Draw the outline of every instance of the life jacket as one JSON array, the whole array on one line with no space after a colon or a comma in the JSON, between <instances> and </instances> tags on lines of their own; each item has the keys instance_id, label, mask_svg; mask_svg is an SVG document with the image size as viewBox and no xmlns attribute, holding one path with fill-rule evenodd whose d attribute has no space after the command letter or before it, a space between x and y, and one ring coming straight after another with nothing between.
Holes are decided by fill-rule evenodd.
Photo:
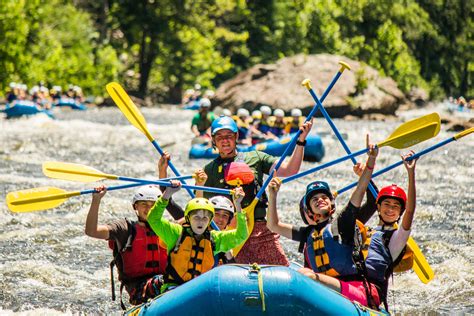
<instances>
[{"instance_id":1,"label":"life jacket","mask_svg":"<svg viewBox=\"0 0 474 316\"><path fill-rule=\"evenodd\" d=\"M271 126L270 131L273 134L278 137L283 135L285 130L285 126L286 124L284 120L280 121L282 122L276 122L278 121L274 120Z\"/></svg>"},{"instance_id":2,"label":"life jacket","mask_svg":"<svg viewBox=\"0 0 474 316\"><path fill-rule=\"evenodd\" d=\"M243 120L239 117L237 116L233 116L238 128L238 140L242 140L246 139L250 129L250 126L249 122Z\"/></svg>"},{"instance_id":3,"label":"life jacket","mask_svg":"<svg viewBox=\"0 0 474 316\"><path fill-rule=\"evenodd\" d=\"M142 226L135 222L131 222L127 220L128 237L125 245L121 245L121 250L114 239L108 241L109 248L113 250L114 257L110 264L112 291L112 300L115 300L115 291L113 271L114 265L117 266L119 277L118 277L122 284L120 290L121 294L124 285L132 285L151 277L165 273L167 261L167 250L164 245L161 245L158 237L149 226ZM122 308L124 308L123 302L121 302Z\"/></svg>"},{"instance_id":4,"label":"life jacket","mask_svg":"<svg viewBox=\"0 0 474 316\"><path fill-rule=\"evenodd\" d=\"M262 118L258 121L257 128L259 131L265 134L270 131L271 125L270 117L266 118L267 119Z\"/></svg>"},{"instance_id":5,"label":"life jacket","mask_svg":"<svg viewBox=\"0 0 474 316\"><path fill-rule=\"evenodd\" d=\"M238 152L236 157L232 159L223 159L219 156L213 161L216 163L212 168L210 172L211 174L215 173L220 184L218 188L231 189L236 187L227 183L224 178L225 170L229 162L241 162L245 163L246 152ZM262 185L258 179L258 174L254 172L254 180L252 183L241 186L245 193L245 197L243 199L241 203L243 208L244 208L251 204ZM266 214L267 203L268 203L267 195L263 193L255 208L254 218L259 219L265 218Z\"/></svg>"},{"instance_id":6,"label":"life jacket","mask_svg":"<svg viewBox=\"0 0 474 316\"><path fill-rule=\"evenodd\" d=\"M360 252L360 250L354 248L357 246L343 243L338 239L335 227L338 225L334 222L327 225L323 228L319 230L315 229L308 235L306 242L305 253L305 257L308 261L311 268L315 272L335 277L344 277L357 275L358 271L358 266L354 259L355 252ZM364 226L361 222L356 221L357 225L354 238L365 240L365 230Z\"/></svg>"},{"instance_id":7,"label":"life jacket","mask_svg":"<svg viewBox=\"0 0 474 316\"><path fill-rule=\"evenodd\" d=\"M168 255L168 262L164 279L165 283L182 284L208 271L214 267L215 263L214 255L215 245L209 230L205 231L201 240L197 241L193 234L189 224L184 224L182 233L177 242L174 248Z\"/></svg>"},{"instance_id":8,"label":"life jacket","mask_svg":"<svg viewBox=\"0 0 474 316\"><path fill-rule=\"evenodd\" d=\"M285 132L288 133L294 133L298 131L300 126L302 126L305 120L305 118L303 117L299 117L297 121L294 120L294 118L292 118L286 123L285 128Z\"/></svg>"}]
</instances>

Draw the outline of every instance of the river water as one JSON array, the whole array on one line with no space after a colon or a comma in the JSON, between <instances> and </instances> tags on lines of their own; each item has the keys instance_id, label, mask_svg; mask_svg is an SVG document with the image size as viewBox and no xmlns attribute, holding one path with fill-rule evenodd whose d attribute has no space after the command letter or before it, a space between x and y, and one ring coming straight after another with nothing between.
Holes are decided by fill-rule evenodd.
<instances>
[{"instance_id":1,"label":"river water","mask_svg":"<svg viewBox=\"0 0 474 316\"><path fill-rule=\"evenodd\" d=\"M0 253L0 314L49 314L120 314L120 304L111 301L109 265L112 255L105 242L84 236L84 225L91 195L74 197L52 210L28 213L10 213L5 204L5 195L12 191L44 186L58 187L70 191L93 188L95 183L78 183L45 178L40 167L44 161L58 161L84 164L108 173L124 176L153 178L156 173L157 154L144 135L129 123L117 108L104 108L78 112L56 109L56 121L40 116L10 120L0 119ZM473 211L474 182L473 178L474 138L472 134L456 142L451 143L421 158L417 166L417 207L412 235L423 251L435 273L435 279L427 285L421 283L413 272L397 274L391 283L389 301L393 312L403 314L423 313L438 314L474 314ZM195 168L205 165L205 160L188 160L188 151L192 135L189 129L192 112L170 107L142 109L152 134L163 147L171 152L174 164L182 174L190 174ZM283 220L301 225L296 205L308 182L317 179L327 179L335 190L357 180L348 161L283 186L279 198L280 213ZM418 110L401 114L399 119L387 122L334 120L341 132L346 133L348 146L354 150L365 147L365 133L369 132L375 142L383 140L404 120L427 113L431 110ZM130 200L133 189L109 192L103 200L98 221L104 223L120 217L134 218ZM346 154L323 119L317 118L313 130L322 134L326 152L323 163ZM379 177L376 181L379 187L395 183L406 185L406 172L402 166ZM401 151L385 147L380 152L376 168L380 169L398 160ZM303 257L297 253L297 244L282 237L281 241L290 258L301 263ZM443 128L438 136L421 144L414 146L413 150L420 150L454 135ZM341 206L348 202L350 192L339 196L336 203ZM188 198L184 190L177 194L177 201L184 205ZM304 161L302 171L316 165ZM107 181L106 185L117 185L116 181Z\"/></svg>"}]
</instances>

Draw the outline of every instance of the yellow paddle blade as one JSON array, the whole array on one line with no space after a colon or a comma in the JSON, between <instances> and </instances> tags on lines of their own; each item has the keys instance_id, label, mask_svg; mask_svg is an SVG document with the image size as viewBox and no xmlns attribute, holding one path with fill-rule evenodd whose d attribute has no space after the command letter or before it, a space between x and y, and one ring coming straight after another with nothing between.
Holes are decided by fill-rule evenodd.
<instances>
[{"instance_id":1,"label":"yellow paddle blade","mask_svg":"<svg viewBox=\"0 0 474 316\"><path fill-rule=\"evenodd\" d=\"M440 118L438 113L432 113L407 122L401 125L385 140L377 145L380 147L384 146L388 146L399 149L407 148L438 135L441 124Z\"/></svg>"},{"instance_id":2,"label":"yellow paddle blade","mask_svg":"<svg viewBox=\"0 0 474 316\"><path fill-rule=\"evenodd\" d=\"M378 144L379 147L388 146L399 149L403 149L419 143L435 136L440 132L440 118L438 113L433 113L407 122L401 125L384 141Z\"/></svg>"},{"instance_id":3,"label":"yellow paddle blade","mask_svg":"<svg viewBox=\"0 0 474 316\"><path fill-rule=\"evenodd\" d=\"M116 180L118 176L102 173L102 172L91 167L79 164L59 162L45 162L42 167L44 175L51 178L73 181L86 182L93 182L104 179L109 179Z\"/></svg>"},{"instance_id":4,"label":"yellow paddle blade","mask_svg":"<svg viewBox=\"0 0 474 316\"><path fill-rule=\"evenodd\" d=\"M233 255L236 256L240 251L252 233L254 226L254 214L255 208L259 200L255 198L251 203L250 205L243 209L245 211L247 218L248 235L245 241L241 244L240 245L233 248Z\"/></svg>"},{"instance_id":5,"label":"yellow paddle blade","mask_svg":"<svg viewBox=\"0 0 474 316\"><path fill-rule=\"evenodd\" d=\"M414 256L414 260L413 269L421 281L426 284L430 282L434 277L434 273L426 259L416 243L413 238L409 237L407 245L413 252Z\"/></svg>"},{"instance_id":6,"label":"yellow paddle blade","mask_svg":"<svg viewBox=\"0 0 474 316\"><path fill-rule=\"evenodd\" d=\"M154 139L149 132L147 128L145 119L137 107L126 92L121 85L115 82L112 82L106 85L106 89L109 94L119 108L132 125L133 125L138 129L144 134L145 134L149 141L153 141Z\"/></svg>"},{"instance_id":7,"label":"yellow paddle blade","mask_svg":"<svg viewBox=\"0 0 474 316\"><path fill-rule=\"evenodd\" d=\"M80 195L80 191L70 192L54 187L42 187L18 191L8 193L6 197L6 202L9 209L13 212L27 212L44 210L56 207L66 201L70 197Z\"/></svg>"}]
</instances>

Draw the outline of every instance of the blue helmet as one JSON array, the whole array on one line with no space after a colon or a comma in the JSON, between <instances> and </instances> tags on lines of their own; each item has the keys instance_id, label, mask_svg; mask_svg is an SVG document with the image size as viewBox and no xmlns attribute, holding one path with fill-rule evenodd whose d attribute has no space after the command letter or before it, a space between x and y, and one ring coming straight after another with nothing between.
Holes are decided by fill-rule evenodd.
<instances>
[{"instance_id":1,"label":"blue helmet","mask_svg":"<svg viewBox=\"0 0 474 316\"><path fill-rule=\"evenodd\" d=\"M213 121L211 127L211 135L213 136L215 135L217 131L227 129L233 132L233 133L237 133L238 131L238 127L235 121L230 117L221 115L221 116Z\"/></svg>"},{"instance_id":2,"label":"blue helmet","mask_svg":"<svg viewBox=\"0 0 474 316\"><path fill-rule=\"evenodd\" d=\"M306 189L306 193L303 199L303 205L310 209L309 202L311 199L311 197L317 193L323 193L327 195L331 200L334 204L334 198L332 194L328 183L323 181L316 181L309 183Z\"/></svg>"}]
</instances>

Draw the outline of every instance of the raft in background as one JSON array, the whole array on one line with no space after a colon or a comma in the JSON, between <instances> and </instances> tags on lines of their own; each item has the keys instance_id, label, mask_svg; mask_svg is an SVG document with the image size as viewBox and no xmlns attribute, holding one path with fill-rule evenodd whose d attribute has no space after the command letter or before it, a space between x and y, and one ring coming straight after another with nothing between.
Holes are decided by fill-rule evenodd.
<instances>
[{"instance_id":1,"label":"raft in background","mask_svg":"<svg viewBox=\"0 0 474 316\"><path fill-rule=\"evenodd\" d=\"M11 118L20 117L26 115L26 116L40 114L38 113L43 113L47 115L52 118L54 117L50 110L46 110L39 107L35 102L27 100L16 100L8 104L7 104L5 108L0 111L6 114L7 119Z\"/></svg>"},{"instance_id":2,"label":"raft in background","mask_svg":"<svg viewBox=\"0 0 474 316\"><path fill-rule=\"evenodd\" d=\"M271 140L251 146L246 146L238 145L237 147L239 152L247 152L255 150L259 150L274 156L281 156L286 148L287 144L291 141L291 139L294 134L290 134L280 138L277 140ZM325 153L324 147L320 136L315 134L309 134L306 139L307 143L305 147L304 156L304 160L317 162L321 161ZM198 159L202 158L207 159L211 159L218 156L218 152L211 147L208 147L207 144L197 144L192 146L189 152L189 158L193 158ZM294 145L291 151L293 151Z\"/></svg>"},{"instance_id":3,"label":"raft in background","mask_svg":"<svg viewBox=\"0 0 474 316\"><path fill-rule=\"evenodd\" d=\"M376 311L352 302L338 293L288 267L278 266L255 266L230 264L220 266L156 298L150 302L130 309L124 314L129 315L216 315L220 316L225 315L390 315L384 311Z\"/></svg>"},{"instance_id":4,"label":"raft in background","mask_svg":"<svg viewBox=\"0 0 474 316\"><path fill-rule=\"evenodd\" d=\"M87 110L87 107L83 104L72 98L59 98L54 104L55 106L62 107L70 107L71 109L78 110Z\"/></svg>"}]
</instances>

